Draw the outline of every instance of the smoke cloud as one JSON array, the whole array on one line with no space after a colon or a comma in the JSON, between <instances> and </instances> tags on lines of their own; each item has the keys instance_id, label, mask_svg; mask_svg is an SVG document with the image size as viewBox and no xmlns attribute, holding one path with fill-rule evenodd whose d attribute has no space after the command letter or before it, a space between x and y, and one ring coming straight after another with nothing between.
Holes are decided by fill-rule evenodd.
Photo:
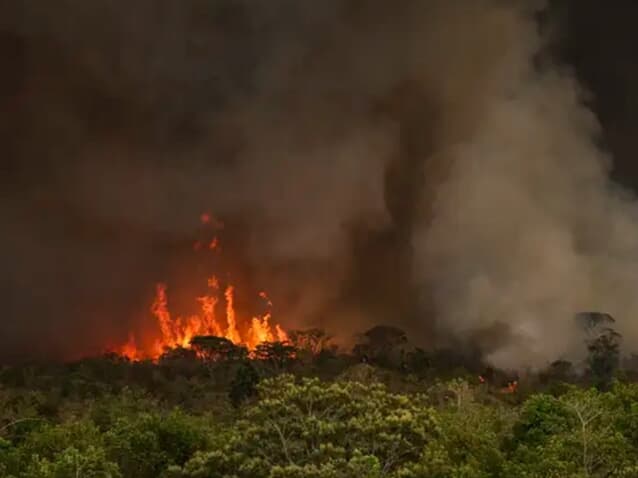
<instances>
[{"instance_id":1,"label":"smoke cloud","mask_svg":"<svg viewBox=\"0 0 638 478\"><path fill-rule=\"evenodd\" d=\"M388 323L404 327L416 343L436 345L451 339L477 343L497 366L537 366L570 352L581 339L571 325L574 312L603 309L616 317L628 343L638 340L631 318L638 305L630 286L636 283L638 209L632 197L609 181L610 158L599 148L600 128L575 77L547 53L547 41L537 23L544 2L481 0L411 0L397 5L384 1L329 0L302 5L294 0L262 1L229 0L180 2L142 0L130 3L66 0L53 3L7 2L0 29L7 74L0 86L6 193L0 208L4 220L0 247L6 257L2 291L5 317L0 323L3 356L76 356L125 339L129 330L144 321L155 280L195 285L188 272L199 269L190 249L201 211L211 211L226 223L222 240L234 279L268 290L285 327L323 326L342 338L375 324Z\"/></svg>"},{"instance_id":2,"label":"smoke cloud","mask_svg":"<svg viewBox=\"0 0 638 478\"><path fill-rule=\"evenodd\" d=\"M532 21L518 11L509 8L488 13L475 24L488 27L485 37L495 40L494 64L485 71L485 62L479 63L478 70L488 74L486 84L478 86L471 71L462 77L471 81L445 85L453 102L463 95L481 100L462 102L460 118L471 127L460 141L446 141L437 149L448 166L445 180L438 186L432 203L432 221L423 225L415 237L420 273L433 295L442 328L467 336L502 323L508 330L508 339L496 345L487 357L498 365L515 367L541 365L554 358L569 355L582 340L571 319L576 310L603 310L621 319L620 328L631 345L636 339L632 318L637 304L631 285L636 283L636 202L608 180L609 158L597 147L600 131L594 115L583 106L585 97L575 79L566 70L546 61L535 61L542 44ZM453 133L459 130L453 106L441 108ZM458 35L471 33L473 28L460 21ZM475 117L468 115L467 103L477 106Z\"/></svg>"}]
</instances>

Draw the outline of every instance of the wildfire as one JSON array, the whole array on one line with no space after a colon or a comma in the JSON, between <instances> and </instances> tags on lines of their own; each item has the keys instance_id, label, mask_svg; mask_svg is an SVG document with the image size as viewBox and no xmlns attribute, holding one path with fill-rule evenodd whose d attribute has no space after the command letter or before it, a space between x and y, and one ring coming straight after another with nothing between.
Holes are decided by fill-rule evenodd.
<instances>
[{"instance_id":1,"label":"wildfire","mask_svg":"<svg viewBox=\"0 0 638 478\"><path fill-rule=\"evenodd\" d=\"M515 394L518 390L518 385L519 385L517 380L512 380L514 381L509 381L505 387L501 387L498 391L502 394ZM479 384L488 384L489 385L487 379L483 376L479 374L478 378Z\"/></svg>"},{"instance_id":2,"label":"wildfire","mask_svg":"<svg viewBox=\"0 0 638 478\"><path fill-rule=\"evenodd\" d=\"M209 335L227 338L234 343L244 345L251 351L261 342L288 341L287 333L277 324L271 325L272 314L268 312L261 316L254 317L247 322L248 326L242 335L239 329L238 319L234 303L234 287L230 285L226 287L223 293L225 305L225 317L219 319L216 315L217 306L220 302L218 281L215 277L211 277L208 282L210 294L196 298L200 305L201 313L188 317L172 317L168 307L167 288L165 284L157 284L155 298L151 307L151 312L156 320L158 337L150 347L144 347L137 343L135 336L130 335L127 343L119 348L118 353L132 360L151 359L156 359L168 348L174 348L178 347L189 348L191 340L196 336ZM265 300L270 304L269 299L264 295Z\"/></svg>"},{"instance_id":3,"label":"wildfire","mask_svg":"<svg viewBox=\"0 0 638 478\"><path fill-rule=\"evenodd\" d=\"M510 394L516 393L518 389L518 381L514 380L516 381L509 382L507 386L501 389L501 393Z\"/></svg>"},{"instance_id":4,"label":"wildfire","mask_svg":"<svg viewBox=\"0 0 638 478\"><path fill-rule=\"evenodd\" d=\"M235 343L241 343L241 338L237 329L236 322L235 312L234 307L234 288L231 286L229 286L224 293L226 301L226 317L228 325L226 336L228 339Z\"/></svg>"},{"instance_id":5,"label":"wildfire","mask_svg":"<svg viewBox=\"0 0 638 478\"><path fill-rule=\"evenodd\" d=\"M190 348L191 340L196 336L212 336L223 337L238 345L242 345L252 350L262 342L287 341L288 337L284 330L277 324L272 325L271 301L265 292L259 292L259 296L266 304L268 312L251 318L238 316L235 306L235 287L228 283L222 292L218 278L212 275L208 280L208 293L196 298L200 308L200 313L185 317L173 317L169 309L166 283L157 284L154 299L150 309L157 325L156 330L149 331L152 340L149 340L145 330L144 337L140 337L130 334L127 343L116 349L116 352L132 360L157 359L167 349L179 347ZM200 217L201 222L219 228L222 223L216 220L207 212ZM208 250L219 252L219 239L215 237L209 242ZM198 241L194 247L195 252L202 249L202 243ZM137 338L145 339L143 344L137 341Z\"/></svg>"}]
</instances>

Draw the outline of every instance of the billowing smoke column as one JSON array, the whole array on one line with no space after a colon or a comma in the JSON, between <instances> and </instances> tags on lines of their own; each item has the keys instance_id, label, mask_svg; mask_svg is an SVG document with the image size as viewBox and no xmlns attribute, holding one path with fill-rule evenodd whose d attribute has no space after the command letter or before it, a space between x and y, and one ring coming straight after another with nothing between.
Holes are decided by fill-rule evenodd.
<instances>
[{"instance_id":1,"label":"billowing smoke column","mask_svg":"<svg viewBox=\"0 0 638 478\"><path fill-rule=\"evenodd\" d=\"M475 26L466 24L463 17L448 18L446 34L478 36L481 30L495 47L489 59L479 57L478 76L466 71L464 81L444 83L442 97L450 99L450 105L442 108L442 124L450 126L450 135L460 132L459 123L467 126L464 137L444 142L437 150L448 170L431 203L433 221L422 225L414 240L423 280L432 294L442 329L474 336L482 327L489 329L500 323L509 331L499 344L497 339L487 359L503 366L540 365L557 356L568 354L582 338L573 328L572 315L579 310L604 310L621 319L620 327L634 345L636 328L632 322L638 303L632 289L638 278L636 238L638 231L636 202L608 181L609 159L597 148L598 126L592 114L583 105L583 94L569 73L550 63L534 61L542 44L529 17L512 8L485 12L475 17ZM461 67L452 60L440 76L450 79ZM453 106L463 97L459 112ZM447 52L460 59L463 52Z\"/></svg>"},{"instance_id":2,"label":"billowing smoke column","mask_svg":"<svg viewBox=\"0 0 638 478\"><path fill-rule=\"evenodd\" d=\"M373 324L390 323L406 328L414 342L433 345L451 340L477 344L497 366L540 365L570 351L577 339L570 319L580 310L603 310L617 317L627 340L637 342L631 318L638 310L633 287L638 269L638 210L634 202L608 181L608 158L595 146L600 134L594 116L584 107L582 91L574 77L547 55L535 16L544 5L531 1L463 0L382 1L326 0L319 2L192 1L85 2L18 3L4 15L2 29L11 74L2 87L9 118L0 125L7 161L8 194L0 209L6 220L0 244L7 266L2 299L8 305L0 329L5 356L51 355L66 356L94 351L108 341L122 340L147 312L154 281L179 278L191 264L185 257L201 211L213 210L226 224L223 244L240 281L268 289L284 327L324 326L342 339Z\"/></svg>"}]
</instances>

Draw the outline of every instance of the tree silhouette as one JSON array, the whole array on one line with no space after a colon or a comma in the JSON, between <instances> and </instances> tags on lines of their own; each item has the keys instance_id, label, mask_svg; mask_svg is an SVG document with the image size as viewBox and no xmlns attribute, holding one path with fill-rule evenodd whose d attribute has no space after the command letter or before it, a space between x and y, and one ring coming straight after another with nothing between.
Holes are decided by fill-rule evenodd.
<instances>
[{"instance_id":1,"label":"tree silhouette","mask_svg":"<svg viewBox=\"0 0 638 478\"><path fill-rule=\"evenodd\" d=\"M587 360L589 371L593 384L600 390L608 390L610 387L615 374L620 364L620 349L621 335L611 328L607 328L600 333L597 337L588 341L587 346L589 354Z\"/></svg>"},{"instance_id":2,"label":"tree silhouette","mask_svg":"<svg viewBox=\"0 0 638 478\"><path fill-rule=\"evenodd\" d=\"M297 351L295 347L286 342L263 342L256 347L254 354L256 359L269 364L277 371L284 370L295 359Z\"/></svg>"},{"instance_id":3,"label":"tree silhouette","mask_svg":"<svg viewBox=\"0 0 638 478\"><path fill-rule=\"evenodd\" d=\"M190 342L192 347L201 359L207 362L239 361L245 359L248 354L246 347L236 345L231 341L223 337L211 336L195 336Z\"/></svg>"}]
</instances>

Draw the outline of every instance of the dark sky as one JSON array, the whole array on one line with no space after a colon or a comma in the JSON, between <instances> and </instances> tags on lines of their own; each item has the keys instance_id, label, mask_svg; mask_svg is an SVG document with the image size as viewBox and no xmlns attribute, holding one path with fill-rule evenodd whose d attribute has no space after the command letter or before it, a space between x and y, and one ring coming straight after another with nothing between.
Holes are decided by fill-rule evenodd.
<instances>
[{"instance_id":1,"label":"dark sky","mask_svg":"<svg viewBox=\"0 0 638 478\"><path fill-rule=\"evenodd\" d=\"M553 12L549 15L558 22L557 41L557 50L562 58L575 69L580 80L592 93L591 105L603 126L605 134L604 142L614 155L614 178L636 190L638 186L638 163L635 152L635 138L638 125L638 97L635 86L638 81L638 58L635 47L638 42L638 3L631 0L618 0L610 3L594 0L553 1Z\"/></svg>"},{"instance_id":2,"label":"dark sky","mask_svg":"<svg viewBox=\"0 0 638 478\"><path fill-rule=\"evenodd\" d=\"M267 9L255 1L254 13L243 1L219 0L212 9L208 1L192 0L189 17L181 22L183 10L164 0L138 0L125 9L108 9L109 2L31 2L0 0L0 152L2 232L0 258L7 265L0 281L1 318L0 343L6 356L67 353L71 333L92 338L83 350L94 348L104 334L124 338L128 325L109 318L147 307L149 284L166 274L176 260L174 250L188 249L200 212L208 207L204 186L195 184L192 196L176 176L176 188L166 187L158 193L155 179L176 169L196 178L204 146L214 144L214 162L232 161L243 141L225 111L242 111L248 98L260 98L264 110L281 108L300 125L298 131L320 131L320 137L339 138L340 126L329 122L331 102L348 103L354 124L374 114L409 124L428 124L430 112L416 108L398 86L388 100L378 101L374 94L379 85L347 85L343 92L331 86L324 66L356 76L356 66L329 59L341 46L332 45L322 27L331 25L332 5L339 5L348 25L375 40L374 28L384 29L385 2L333 1L306 14L295 2L278 2L286 8ZM634 138L638 125L638 55L638 4L631 0L570 0L553 2L544 19L553 33L552 53L570 66L591 94L591 105L604 129L603 145L614 155L614 178L638 191L638 174ZM381 308L409 310L413 303L396 281L409 267L409 254L383 252L401 249L411 227L411 197L419 186L420 171L408 162L400 163L399 173L388 172L386 188L403 188L408 194L397 197L386 191L393 228L371 235L365 225L358 244L359 225L353 225L354 268L344 290ZM126 193L109 196L108 206L118 213L93 214L105 204L83 200L110 194L98 188L109 181L91 182L91 175L108 175L125 167L133 184L148 187L148 194L135 195L135 205ZM297 42L314 53L315 62L289 67L300 79L297 91L278 92L275 84L265 100L259 93L264 83L277 77L279 65L294 57ZM428 139L404 127L400 146L404 155L427 153ZM382 258L385 275L370 267L368 257ZM317 140L311 135L294 139L300 149ZM118 191L128 191L120 176L116 178ZM164 201L164 209L149 199L159 197ZM86 156L93 158L88 170L85 165ZM388 277L375 284L372 277ZM285 138L285 127L276 132ZM397 19L404 13L397 7Z\"/></svg>"}]
</instances>

